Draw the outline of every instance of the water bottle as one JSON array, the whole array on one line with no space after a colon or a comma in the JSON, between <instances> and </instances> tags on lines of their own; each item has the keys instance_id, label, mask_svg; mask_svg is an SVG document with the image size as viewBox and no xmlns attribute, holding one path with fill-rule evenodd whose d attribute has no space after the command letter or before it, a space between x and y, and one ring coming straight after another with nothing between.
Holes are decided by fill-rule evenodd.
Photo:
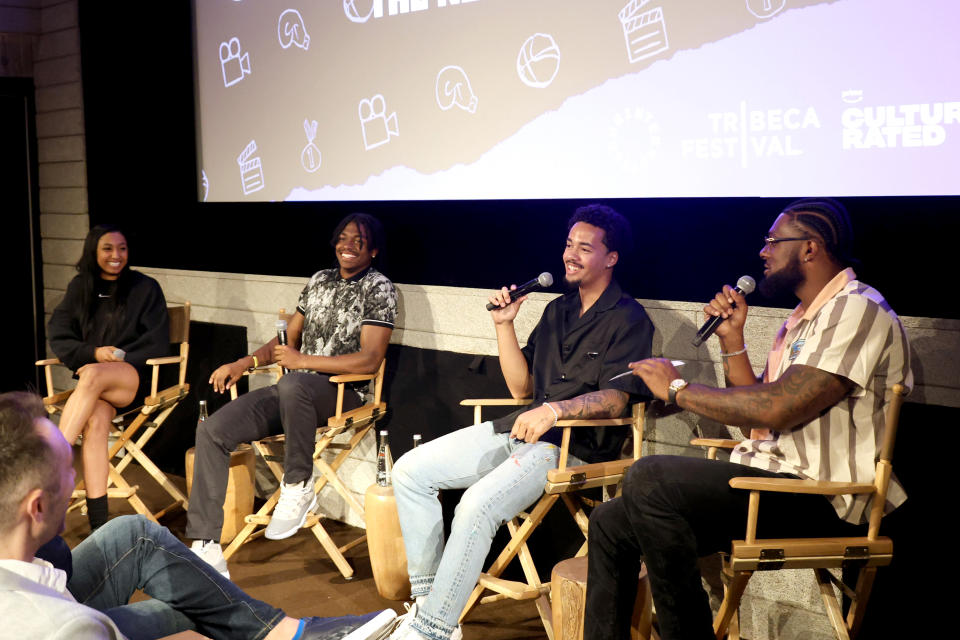
<instances>
[{"instance_id":1,"label":"water bottle","mask_svg":"<svg viewBox=\"0 0 960 640\"><path fill-rule=\"evenodd\" d=\"M379 432L380 438L377 459L377 470L376 481L378 486L391 486L392 458L388 442L388 430L382 430Z\"/></svg>"},{"instance_id":2,"label":"water bottle","mask_svg":"<svg viewBox=\"0 0 960 640\"><path fill-rule=\"evenodd\" d=\"M413 448L415 448L421 444L422 438L421 434L414 434L413 437Z\"/></svg>"},{"instance_id":3,"label":"water bottle","mask_svg":"<svg viewBox=\"0 0 960 640\"><path fill-rule=\"evenodd\" d=\"M199 411L198 424L204 422L208 417L207 400L199 400Z\"/></svg>"}]
</instances>

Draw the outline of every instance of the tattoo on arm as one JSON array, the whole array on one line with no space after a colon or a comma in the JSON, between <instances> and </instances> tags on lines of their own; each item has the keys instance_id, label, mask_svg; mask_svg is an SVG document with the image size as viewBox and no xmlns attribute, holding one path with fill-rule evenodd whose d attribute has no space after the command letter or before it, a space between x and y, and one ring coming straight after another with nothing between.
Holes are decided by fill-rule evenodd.
<instances>
[{"instance_id":1,"label":"tattoo on arm","mask_svg":"<svg viewBox=\"0 0 960 640\"><path fill-rule=\"evenodd\" d=\"M562 419L591 419L620 417L626 408L629 398L627 393L614 389L604 389L574 397L568 400L554 402L550 403L557 411Z\"/></svg>"},{"instance_id":2,"label":"tattoo on arm","mask_svg":"<svg viewBox=\"0 0 960 640\"><path fill-rule=\"evenodd\" d=\"M677 395L681 407L707 417L733 426L770 428L776 430L785 430L806 422L839 401L851 391L853 383L842 377L810 366L796 365L790 367L775 383L717 389L698 385L692 385Z\"/></svg>"}]
</instances>

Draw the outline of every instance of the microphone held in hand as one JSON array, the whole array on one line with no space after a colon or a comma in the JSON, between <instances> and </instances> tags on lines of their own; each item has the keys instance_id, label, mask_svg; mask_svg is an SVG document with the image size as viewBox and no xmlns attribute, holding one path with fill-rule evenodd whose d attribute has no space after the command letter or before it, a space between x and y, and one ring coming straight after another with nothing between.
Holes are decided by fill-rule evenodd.
<instances>
[{"instance_id":1,"label":"microphone held in hand","mask_svg":"<svg viewBox=\"0 0 960 640\"><path fill-rule=\"evenodd\" d=\"M277 336L278 344L283 346L287 345L287 321L283 319L278 319L276 323ZM288 373L288 369L285 367L282 368L284 374Z\"/></svg>"},{"instance_id":2,"label":"microphone held in hand","mask_svg":"<svg viewBox=\"0 0 960 640\"><path fill-rule=\"evenodd\" d=\"M693 346L699 346L709 338L715 332L717 328L725 319L720 316L711 316L702 326L698 331L692 341ZM750 275L745 275L739 279L735 288L741 295L746 295L752 292L756 286L755 280Z\"/></svg>"},{"instance_id":3,"label":"microphone held in hand","mask_svg":"<svg viewBox=\"0 0 960 640\"><path fill-rule=\"evenodd\" d=\"M551 274L547 272L543 272L536 278L529 281L518 287L514 290L510 291L510 296L513 301L534 291L552 286L553 282L553 278ZM486 308L489 311L499 307L493 303L487 303Z\"/></svg>"}]
</instances>

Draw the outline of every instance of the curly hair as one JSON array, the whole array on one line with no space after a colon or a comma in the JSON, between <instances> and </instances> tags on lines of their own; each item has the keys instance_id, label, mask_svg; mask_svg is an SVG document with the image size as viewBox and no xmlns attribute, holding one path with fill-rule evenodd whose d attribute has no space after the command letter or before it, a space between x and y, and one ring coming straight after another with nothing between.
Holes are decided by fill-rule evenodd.
<instances>
[{"instance_id":1,"label":"curly hair","mask_svg":"<svg viewBox=\"0 0 960 640\"><path fill-rule=\"evenodd\" d=\"M597 204L592 204L577 208L568 222L568 233L577 222L584 222L604 230L603 242L608 251L615 251L621 254L628 253L633 247L633 238L631 226L628 220L609 206Z\"/></svg>"}]
</instances>

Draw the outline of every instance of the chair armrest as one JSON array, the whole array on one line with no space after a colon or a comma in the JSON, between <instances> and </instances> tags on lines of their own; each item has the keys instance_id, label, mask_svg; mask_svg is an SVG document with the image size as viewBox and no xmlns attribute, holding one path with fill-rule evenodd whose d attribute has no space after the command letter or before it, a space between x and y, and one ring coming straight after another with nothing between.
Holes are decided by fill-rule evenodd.
<instances>
[{"instance_id":1,"label":"chair armrest","mask_svg":"<svg viewBox=\"0 0 960 640\"><path fill-rule=\"evenodd\" d=\"M378 374L375 371L374 373L364 374L341 374L329 377L329 381L336 384L353 382L366 381L376 378Z\"/></svg>"},{"instance_id":2,"label":"chair armrest","mask_svg":"<svg viewBox=\"0 0 960 640\"><path fill-rule=\"evenodd\" d=\"M167 357L151 358L146 360L145 364L149 366L156 366L165 364L169 364L180 363L182 360L182 356L165 356Z\"/></svg>"},{"instance_id":3,"label":"chair armrest","mask_svg":"<svg viewBox=\"0 0 960 640\"><path fill-rule=\"evenodd\" d=\"M721 449L733 449L742 441L740 440L713 438L695 438L690 440L690 445L694 446L713 447Z\"/></svg>"},{"instance_id":4,"label":"chair armrest","mask_svg":"<svg viewBox=\"0 0 960 640\"><path fill-rule=\"evenodd\" d=\"M41 366L58 365L63 363L57 358L50 358L48 359L44 359L36 361L35 364L37 366Z\"/></svg>"},{"instance_id":5,"label":"chair armrest","mask_svg":"<svg viewBox=\"0 0 960 640\"><path fill-rule=\"evenodd\" d=\"M877 489L873 483L856 483L819 481L785 478L741 477L730 478L729 484L732 488L749 490L807 494L830 495L868 494L873 492Z\"/></svg>"},{"instance_id":6,"label":"chair armrest","mask_svg":"<svg viewBox=\"0 0 960 640\"><path fill-rule=\"evenodd\" d=\"M631 425L634 419L628 418L593 419L580 419L558 420L555 427L592 427L615 426Z\"/></svg>"},{"instance_id":7,"label":"chair armrest","mask_svg":"<svg viewBox=\"0 0 960 640\"><path fill-rule=\"evenodd\" d=\"M498 398L496 399L465 399L460 402L460 406L520 406L532 403L532 398Z\"/></svg>"}]
</instances>

